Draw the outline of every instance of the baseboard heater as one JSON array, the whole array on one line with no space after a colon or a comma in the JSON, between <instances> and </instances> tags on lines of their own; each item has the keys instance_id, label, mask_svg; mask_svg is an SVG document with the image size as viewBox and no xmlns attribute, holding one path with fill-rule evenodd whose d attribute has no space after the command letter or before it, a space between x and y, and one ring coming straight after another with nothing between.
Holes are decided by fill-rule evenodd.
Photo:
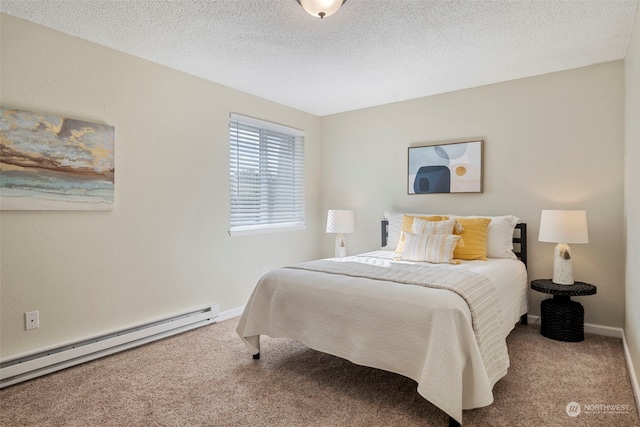
<instances>
[{"instance_id":1,"label":"baseboard heater","mask_svg":"<svg viewBox=\"0 0 640 427\"><path fill-rule=\"evenodd\" d=\"M0 388L14 384L76 365L186 331L209 324L214 323L219 314L219 306L213 305L207 307L135 327L51 348L37 350L32 352L15 355L0 359Z\"/></svg>"}]
</instances>

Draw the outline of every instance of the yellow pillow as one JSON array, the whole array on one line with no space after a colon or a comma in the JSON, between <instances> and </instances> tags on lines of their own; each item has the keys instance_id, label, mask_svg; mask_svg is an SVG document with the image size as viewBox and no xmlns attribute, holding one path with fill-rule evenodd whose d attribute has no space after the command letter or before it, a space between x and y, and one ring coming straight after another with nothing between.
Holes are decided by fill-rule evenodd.
<instances>
[{"instance_id":1,"label":"yellow pillow","mask_svg":"<svg viewBox=\"0 0 640 427\"><path fill-rule=\"evenodd\" d=\"M459 233L456 229L453 234L460 235L464 242L464 246L458 245L455 249L453 255L455 259L470 260L487 260L487 246L488 226L491 221L491 218L456 218L456 220L464 229Z\"/></svg>"},{"instance_id":2,"label":"yellow pillow","mask_svg":"<svg viewBox=\"0 0 640 427\"><path fill-rule=\"evenodd\" d=\"M441 221L449 218L437 215L425 216L403 215L402 219L401 228L400 238L396 250L396 254L401 255L404 249L405 241L404 232L412 232L412 229L414 218L418 218L425 221Z\"/></svg>"}]
</instances>

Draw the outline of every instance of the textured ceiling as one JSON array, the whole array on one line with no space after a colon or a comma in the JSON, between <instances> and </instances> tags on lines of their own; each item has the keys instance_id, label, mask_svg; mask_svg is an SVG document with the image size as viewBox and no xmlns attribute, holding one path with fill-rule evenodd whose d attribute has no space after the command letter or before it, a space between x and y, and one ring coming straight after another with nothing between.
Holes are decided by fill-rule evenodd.
<instances>
[{"instance_id":1,"label":"textured ceiling","mask_svg":"<svg viewBox=\"0 0 640 427\"><path fill-rule=\"evenodd\" d=\"M322 20L310 16L293 0L112 1L92 0L0 0L0 11L243 91L320 116L615 60L625 57L638 0L482 1L356 0L348 0L336 14Z\"/></svg>"}]
</instances>

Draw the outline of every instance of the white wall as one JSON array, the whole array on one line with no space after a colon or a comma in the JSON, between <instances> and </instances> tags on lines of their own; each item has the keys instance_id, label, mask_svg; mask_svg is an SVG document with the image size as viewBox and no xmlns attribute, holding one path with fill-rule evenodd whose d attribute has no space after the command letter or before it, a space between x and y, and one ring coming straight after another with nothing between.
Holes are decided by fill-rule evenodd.
<instances>
[{"instance_id":1,"label":"white wall","mask_svg":"<svg viewBox=\"0 0 640 427\"><path fill-rule=\"evenodd\" d=\"M640 8L636 12L635 23L625 61L625 212L626 238L626 290L625 335L635 371L635 377L640 381L640 262L640 197L640 131Z\"/></svg>"},{"instance_id":2,"label":"white wall","mask_svg":"<svg viewBox=\"0 0 640 427\"><path fill-rule=\"evenodd\" d=\"M115 126L116 172L115 210L109 212L1 211L0 218L1 293L0 342L2 356L134 325L209 303L219 304L223 311L244 305L264 267L272 268L318 257L317 241L325 223L319 216L320 152L320 119L313 116L5 15L1 15L1 104L5 106L107 124ZM228 118L231 111L302 129L307 131L306 148L307 231L230 238L227 233L229 205L228 155ZM40 310L40 329L24 331L23 312Z\"/></svg>"},{"instance_id":3,"label":"white wall","mask_svg":"<svg viewBox=\"0 0 640 427\"><path fill-rule=\"evenodd\" d=\"M355 210L356 233L347 236L349 253L375 249L379 244L379 222L385 210L483 215L514 214L529 224L529 279L550 278L552 274L554 244L537 242L540 213L542 209L587 209L590 244L572 246L575 279L598 285L598 295L575 298L585 306L586 322L622 328L624 305L623 209L624 125L624 64L620 61L599 65L334 115L322 118L323 208L351 208ZM484 194L407 195L407 146L466 139L485 139ZM539 302L548 296L530 290L530 314L539 314ZM323 242L324 255L332 254L332 239L328 235Z\"/></svg>"}]
</instances>

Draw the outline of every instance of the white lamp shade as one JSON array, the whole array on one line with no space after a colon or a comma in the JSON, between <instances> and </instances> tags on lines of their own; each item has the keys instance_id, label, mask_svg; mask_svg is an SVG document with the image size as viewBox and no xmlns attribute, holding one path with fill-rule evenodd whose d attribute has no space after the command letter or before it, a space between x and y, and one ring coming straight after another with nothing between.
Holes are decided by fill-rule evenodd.
<instances>
[{"instance_id":1,"label":"white lamp shade","mask_svg":"<svg viewBox=\"0 0 640 427\"><path fill-rule=\"evenodd\" d=\"M328 212L326 232L329 233L352 233L354 230L354 215L352 210L329 210Z\"/></svg>"},{"instance_id":2,"label":"white lamp shade","mask_svg":"<svg viewBox=\"0 0 640 427\"><path fill-rule=\"evenodd\" d=\"M588 243L588 232L586 215L586 211L582 210L542 210L538 240L542 242L563 243L574 243L579 244L584 243Z\"/></svg>"},{"instance_id":3,"label":"white lamp shade","mask_svg":"<svg viewBox=\"0 0 640 427\"><path fill-rule=\"evenodd\" d=\"M313 16L322 18L330 16L337 12L346 0L297 0L306 12Z\"/></svg>"}]
</instances>

